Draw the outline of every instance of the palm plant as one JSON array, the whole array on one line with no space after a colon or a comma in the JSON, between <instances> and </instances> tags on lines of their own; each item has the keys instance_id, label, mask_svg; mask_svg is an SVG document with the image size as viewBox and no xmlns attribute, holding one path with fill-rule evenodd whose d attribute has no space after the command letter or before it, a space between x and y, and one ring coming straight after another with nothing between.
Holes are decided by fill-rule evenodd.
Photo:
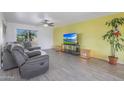
<instances>
[{"instance_id":1,"label":"palm plant","mask_svg":"<svg viewBox=\"0 0 124 93\"><path fill-rule=\"evenodd\" d=\"M120 49L120 51L124 50L124 45L122 44L124 41L124 39L118 28L118 27L123 25L124 23L124 18L122 17L118 18L115 18L110 21L107 21L106 24L108 27L111 27L111 31L110 29L103 37L103 39L107 41L107 43L108 41L111 46L111 57L115 57L116 51L117 53Z\"/></svg>"},{"instance_id":2,"label":"palm plant","mask_svg":"<svg viewBox=\"0 0 124 93\"><path fill-rule=\"evenodd\" d=\"M36 32L33 32L29 31L29 40L31 41L36 37L37 37L35 33Z\"/></svg>"}]
</instances>

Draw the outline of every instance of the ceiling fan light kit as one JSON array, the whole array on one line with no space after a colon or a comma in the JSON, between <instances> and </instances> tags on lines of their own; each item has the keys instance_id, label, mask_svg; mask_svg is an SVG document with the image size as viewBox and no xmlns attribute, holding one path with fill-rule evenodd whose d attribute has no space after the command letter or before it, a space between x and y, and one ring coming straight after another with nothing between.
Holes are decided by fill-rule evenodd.
<instances>
[{"instance_id":1,"label":"ceiling fan light kit","mask_svg":"<svg viewBox=\"0 0 124 93\"><path fill-rule=\"evenodd\" d=\"M44 27L48 27L48 24L43 24Z\"/></svg>"},{"instance_id":2,"label":"ceiling fan light kit","mask_svg":"<svg viewBox=\"0 0 124 93\"><path fill-rule=\"evenodd\" d=\"M47 16L49 15L44 15L44 17L42 19L41 24L45 27L49 27L47 26L52 27L54 26L54 22L51 21L53 20L49 17Z\"/></svg>"}]
</instances>

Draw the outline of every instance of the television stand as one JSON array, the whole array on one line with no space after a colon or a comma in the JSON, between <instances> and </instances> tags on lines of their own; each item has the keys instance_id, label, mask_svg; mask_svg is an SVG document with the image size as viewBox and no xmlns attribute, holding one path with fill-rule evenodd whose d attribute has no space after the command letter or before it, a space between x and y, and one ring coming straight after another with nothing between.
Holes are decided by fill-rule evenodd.
<instances>
[{"instance_id":1,"label":"television stand","mask_svg":"<svg viewBox=\"0 0 124 93\"><path fill-rule=\"evenodd\" d=\"M80 45L76 44L64 44L64 52L67 53L75 55L80 55Z\"/></svg>"}]
</instances>

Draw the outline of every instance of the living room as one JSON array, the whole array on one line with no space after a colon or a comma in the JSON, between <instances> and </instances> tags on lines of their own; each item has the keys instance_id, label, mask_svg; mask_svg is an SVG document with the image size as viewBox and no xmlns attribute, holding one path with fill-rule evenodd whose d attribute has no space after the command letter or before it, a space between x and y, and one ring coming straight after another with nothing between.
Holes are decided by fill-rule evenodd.
<instances>
[{"instance_id":1,"label":"living room","mask_svg":"<svg viewBox=\"0 0 124 93\"><path fill-rule=\"evenodd\" d=\"M71 93L81 92L86 93L97 93L101 92L103 93L107 92L114 93L123 93L124 79L124 60L123 56L124 54L123 50L124 22L124 0L1 0L0 5L0 69L0 83L1 93L7 93L11 92L15 93L19 92L20 93L36 93L34 92L41 93L39 92L48 93Z\"/></svg>"},{"instance_id":2,"label":"living room","mask_svg":"<svg viewBox=\"0 0 124 93\"><path fill-rule=\"evenodd\" d=\"M111 50L110 43L106 41L103 37L107 31L111 30L111 26L107 27L106 22L111 22L111 20L119 20L118 25L115 32L119 32L122 33L117 35L117 40L119 36L123 36L123 26L121 26L123 23L123 19L124 13L112 12L59 12L61 13L53 12L46 12L48 13L42 12L0 12L0 22L1 31L0 35L1 53L1 68L0 73L1 75L0 80L12 80L16 81L20 80L49 81L78 81L83 80L81 81L93 80L91 81L98 80L124 80L123 72L124 68L123 48L120 49L120 47L116 49L115 57L118 57L115 63L111 63L107 57L112 55ZM37 50L30 51L24 44L24 53L31 51L30 56L36 56L35 63L31 64L26 61L20 65L20 59L18 62L19 56L16 61L18 61L16 65L12 62L11 64L9 57L4 52L7 46L11 44L11 52L13 52L11 56L15 55L15 59L19 55L16 50L20 47L13 49L13 45L19 44L27 41L31 41L31 47L35 47ZM43 65L46 61L47 63L46 67L40 69L39 65ZM26 60L30 59L31 63L34 59L30 57ZM35 67L32 66L37 64L37 66ZM121 44L124 38L120 38L122 39ZM45 54L46 56L42 55ZM27 64L31 65L29 66ZM115 35L117 34L112 34Z\"/></svg>"}]
</instances>

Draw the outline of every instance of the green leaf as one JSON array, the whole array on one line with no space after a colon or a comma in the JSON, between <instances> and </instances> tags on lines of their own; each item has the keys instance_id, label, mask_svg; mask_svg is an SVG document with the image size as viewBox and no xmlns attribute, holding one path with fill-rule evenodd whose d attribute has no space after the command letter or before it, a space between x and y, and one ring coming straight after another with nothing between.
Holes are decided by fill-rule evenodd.
<instances>
[{"instance_id":1,"label":"green leaf","mask_svg":"<svg viewBox=\"0 0 124 93\"><path fill-rule=\"evenodd\" d=\"M124 42L124 38L120 38L120 40Z\"/></svg>"}]
</instances>

